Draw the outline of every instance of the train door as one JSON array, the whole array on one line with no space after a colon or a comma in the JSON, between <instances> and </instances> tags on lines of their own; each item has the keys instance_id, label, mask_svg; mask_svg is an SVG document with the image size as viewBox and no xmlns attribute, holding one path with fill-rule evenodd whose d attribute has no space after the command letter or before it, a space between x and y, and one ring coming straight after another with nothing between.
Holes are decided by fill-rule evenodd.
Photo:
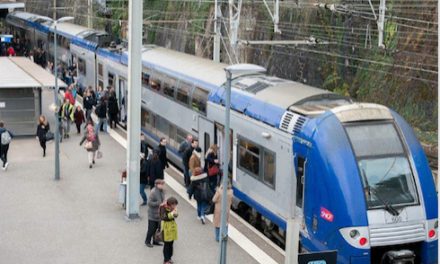
<instances>
[{"instance_id":1,"label":"train door","mask_svg":"<svg viewBox=\"0 0 440 264\"><path fill-rule=\"evenodd\" d=\"M214 143L218 145L219 151L218 156L221 164L223 164L224 150L225 135L225 131L224 126L218 123L215 123L214 138ZM233 131L234 130L230 129L230 150L229 160L231 161L235 160L235 157L233 157L233 146L234 148L233 139ZM229 172L230 173L232 173L231 169L233 169L230 167ZM230 166L233 164L229 163Z\"/></svg>"},{"instance_id":2,"label":"train door","mask_svg":"<svg viewBox=\"0 0 440 264\"><path fill-rule=\"evenodd\" d=\"M119 122L122 126L126 128L127 116L128 106L128 102L127 98L128 94L127 87L127 82L125 78L119 77L119 82L118 89L116 90L119 108L120 110L119 118Z\"/></svg>"},{"instance_id":3,"label":"train door","mask_svg":"<svg viewBox=\"0 0 440 264\"><path fill-rule=\"evenodd\" d=\"M211 144L214 144L214 126L213 122L208 120L205 118L201 116L199 116L198 126L199 136L199 144L204 154L205 153L206 153L209 148Z\"/></svg>"}]
</instances>

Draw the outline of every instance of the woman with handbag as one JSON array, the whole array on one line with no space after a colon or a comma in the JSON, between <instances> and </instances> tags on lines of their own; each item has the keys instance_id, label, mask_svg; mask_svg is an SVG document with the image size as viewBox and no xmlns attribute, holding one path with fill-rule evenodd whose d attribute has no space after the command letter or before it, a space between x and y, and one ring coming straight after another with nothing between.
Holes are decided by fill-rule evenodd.
<instances>
[{"instance_id":1,"label":"woman with handbag","mask_svg":"<svg viewBox=\"0 0 440 264\"><path fill-rule=\"evenodd\" d=\"M223 190L223 186L221 185L220 185L215 193L213 198L212 199L212 203L213 201L215 207L214 210L213 222L215 229L215 239L218 243L220 239L220 235L221 213L221 203ZM231 184L229 183L227 188L227 223L229 223L229 215L232 202L233 194L233 192ZM226 233L227 231L227 225L226 227Z\"/></svg>"},{"instance_id":2,"label":"woman with handbag","mask_svg":"<svg viewBox=\"0 0 440 264\"><path fill-rule=\"evenodd\" d=\"M161 221L159 213L159 209L160 205L164 202L164 196L165 198L164 189L165 181L161 179L155 179L155 187L151 190L147 204L148 206L148 227L147 234L145 242L146 246L151 248L154 245L161 246L159 245L163 245L158 241L154 235L159 231L160 233L160 221ZM150 243L153 238L153 244Z\"/></svg>"},{"instance_id":3,"label":"woman with handbag","mask_svg":"<svg viewBox=\"0 0 440 264\"><path fill-rule=\"evenodd\" d=\"M173 254L173 245L174 241L178 239L178 233L177 224L175 220L178 216L177 207L178 203L177 199L173 197L169 197L164 204L159 207L160 216L162 221L161 223L162 231L164 246L163 248L164 264L173 264L172 258Z\"/></svg>"},{"instance_id":4,"label":"woman with handbag","mask_svg":"<svg viewBox=\"0 0 440 264\"><path fill-rule=\"evenodd\" d=\"M218 182L218 177L220 169L220 166L218 158L218 147L215 143L209 147L209 148L205 156L205 167L204 169L208 176L209 185L212 191L214 192Z\"/></svg>"},{"instance_id":5,"label":"woman with handbag","mask_svg":"<svg viewBox=\"0 0 440 264\"><path fill-rule=\"evenodd\" d=\"M95 158L99 158L98 153L99 155L98 151L100 144L99 138L98 136L95 132L93 120L89 119L87 122L86 130L82 139L80 143L79 142L80 147L84 142L86 142L84 146L88 154L89 168L91 169L93 165L94 163L95 165Z\"/></svg>"},{"instance_id":6,"label":"woman with handbag","mask_svg":"<svg viewBox=\"0 0 440 264\"><path fill-rule=\"evenodd\" d=\"M49 135L47 135L50 129L49 123L47 121L46 117L43 115L42 114L39 118L36 135L38 140L39 140L40 145L43 150L43 157L47 156L46 155L46 143L48 139L47 136Z\"/></svg>"}]
</instances>

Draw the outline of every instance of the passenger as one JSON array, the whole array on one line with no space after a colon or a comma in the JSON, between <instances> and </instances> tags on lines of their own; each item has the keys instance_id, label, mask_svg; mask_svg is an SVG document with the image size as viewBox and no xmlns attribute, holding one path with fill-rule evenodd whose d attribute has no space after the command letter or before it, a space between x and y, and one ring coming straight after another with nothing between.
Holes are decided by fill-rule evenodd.
<instances>
[{"instance_id":1,"label":"passenger","mask_svg":"<svg viewBox=\"0 0 440 264\"><path fill-rule=\"evenodd\" d=\"M91 118L91 116L92 110L94 105L96 105L96 102L93 97L91 92L92 88L91 89L90 85L86 91L86 92L85 96L83 100L83 107L85 108L86 112L86 118L87 120Z\"/></svg>"},{"instance_id":2,"label":"passenger","mask_svg":"<svg viewBox=\"0 0 440 264\"><path fill-rule=\"evenodd\" d=\"M159 241L155 241L154 233L158 230L160 230L160 222L161 220L159 212L159 207L164 201L165 196L164 191L165 181L161 179L157 179L155 182L155 187L151 190L148 201L148 226L146 238L145 242L146 246L151 247L154 245L159 245L157 246L163 245ZM153 238L153 244L150 243Z\"/></svg>"},{"instance_id":3,"label":"passenger","mask_svg":"<svg viewBox=\"0 0 440 264\"><path fill-rule=\"evenodd\" d=\"M191 182L192 188L194 195L194 197L197 202L197 219L201 220L202 224L205 224L205 211L207 207L213 196L208 184L207 179L207 174L202 171L204 170L200 167L196 167L193 171L193 175L191 177Z\"/></svg>"},{"instance_id":4,"label":"passenger","mask_svg":"<svg viewBox=\"0 0 440 264\"><path fill-rule=\"evenodd\" d=\"M219 243L220 237L221 215L222 211L221 210L221 203L223 191L223 187L221 184L217 189L213 198L212 197L212 201L215 205L213 220L213 224L215 228L215 240ZM226 234L229 221L229 217L231 205L232 204L233 192L231 184L228 184L227 197L227 209L226 216L227 214L226 227Z\"/></svg>"},{"instance_id":5,"label":"passenger","mask_svg":"<svg viewBox=\"0 0 440 264\"><path fill-rule=\"evenodd\" d=\"M140 165L140 194L143 200L143 203L140 205L143 206L147 204L147 196L145 192L145 189L148 184L148 180L149 178L151 161L146 158L148 157L142 157Z\"/></svg>"},{"instance_id":6,"label":"passenger","mask_svg":"<svg viewBox=\"0 0 440 264\"><path fill-rule=\"evenodd\" d=\"M11 46L9 46L7 50L7 56L11 57L12 56L16 56L16 54L15 49Z\"/></svg>"},{"instance_id":7,"label":"passenger","mask_svg":"<svg viewBox=\"0 0 440 264\"><path fill-rule=\"evenodd\" d=\"M69 138L70 129L70 125L74 120L74 107L71 103L69 99L65 99L65 101L61 108L61 117L63 121L64 125L63 129L64 131L64 138Z\"/></svg>"},{"instance_id":8,"label":"passenger","mask_svg":"<svg viewBox=\"0 0 440 264\"><path fill-rule=\"evenodd\" d=\"M189 160L192 153L193 149L191 150L193 142L193 136L190 134L188 134L185 140L180 144L178 153L182 156L182 161L184 168L184 182L186 187L188 187L190 183L189 163ZM187 150L189 154L190 153L188 157L187 155Z\"/></svg>"},{"instance_id":9,"label":"passenger","mask_svg":"<svg viewBox=\"0 0 440 264\"><path fill-rule=\"evenodd\" d=\"M160 160L159 156L159 152L156 150L154 150L153 153L151 160L149 174L150 179L149 180L151 189L152 188L154 188L154 184L157 179L164 179L164 171L162 163Z\"/></svg>"},{"instance_id":10,"label":"passenger","mask_svg":"<svg viewBox=\"0 0 440 264\"><path fill-rule=\"evenodd\" d=\"M218 147L216 144L212 144L205 155L205 165L204 170L208 175L208 180L212 191L214 191L218 183L218 179L219 171L220 166L218 156Z\"/></svg>"},{"instance_id":11,"label":"passenger","mask_svg":"<svg viewBox=\"0 0 440 264\"><path fill-rule=\"evenodd\" d=\"M141 156L142 156L146 159L148 158L149 154L148 145L145 139L145 135L142 133L140 133L140 146Z\"/></svg>"},{"instance_id":12,"label":"passenger","mask_svg":"<svg viewBox=\"0 0 440 264\"><path fill-rule=\"evenodd\" d=\"M107 106L105 101L103 97L99 100L99 104L96 106L95 111L99 121L95 129L96 129L96 133L97 135L99 131L107 131Z\"/></svg>"},{"instance_id":13,"label":"passenger","mask_svg":"<svg viewBox=\"0 0 440 264\"><path fill-rule=\"evenodd\" d=\"M177 224L174 219L178 217L177 207L178 203L177 199L173 197L169 197L166 202L165 205L160 207L160 215L162 222L163 234L164 248L163 247L164 264L173 264L172 258L173 254L173 245L174 241L178 239L178 233Z\"/></svg>"},{"instance_id":14,"label":"passenger","mask_svg":"<svg viewBox=\"0 0 440 264\"><path fill-rule=\"evenodd\" d=\"M78 105L74 113L74 119L76 126L78 135L79 134L81 133L81 125L86 122L85 121L84 111L80 108L82 107Z\"/></svg>"},{"instance_id":15,"label":"passenger","mask_svg":"<svg viewBox=\"0 0 440 264\"><path fill-rule=\"evenodd\" d=\"M202 152L201 154L201 149L200 147L196 147L193 152L190 158L189 163L189 170L192 176L194 174L194 170L195 168L202 167L201 162Z\"/></svg>"},{"instance_id":16,"label":"passenger","mask_svg":"<svg viewBox=\"0 0 440 264\"><path fill-rule=\"evenodd\" d=\"M73 85L70 85L66 90L65 95L64 93L64 98L69 100L72 104L73 105L75 105L75 100L72 92L73 88Z\"/></svg>"},{"instance_id":17,"label":"passenger","mask_svg":"<svg viewBox=\"0 0 440 264\"><path fill-rule=\"evenodd\" d=\"M159 145L158 148L159 161L160 160L162 164L162 168L164 171L166 167L167 169L169 166L167 158L167 150L166 148L167 142L166 138L161 137Z\"/></svg>"},{"instance_id":18,"label":"passenger","mask_svg":"<svg viewBox=\"0 0 440 264\"><path fill-rule=\"evenodd\" d=\"M118 123L118 117L119 109L118 104L114 90L112 89L110 93L110 95L108 99L108 114L110 126L111 129L116 128L116 124Z\"/></svg>"},{"instance_id":19,"label":"passenger","mask_svg":"<svg viewBox=\"0 0 440 264\"><path fill-rule=\"evenodd\" d=\"M10 131L6 129L3 121L0 121L0 159L3 161L2 168L4 171L7 170L9 164L7 158L9 147L10 142L11 144L12 139L14 136Z\"/></svg>"},{"instance_id":20,"label":"passenger","mask_svg":"<svg viewBox=\"0 0 440 264\"><path fill-rule=\"evenodd\" d=\"M85 148L88 153L89 168L91 169L97 157L97 155L100 144L99 136L95 132L93 121L90 118L87 122L86 130L82 139L80 143L79 142L80 146L82 145L84 141L86 141L85 146Z\"/></svg>"},{"instance_id":21,"label":"passenger","mask_svg":"<svg viewBox=\"0 0 440 264\"><path fill-rule=\"evenodd\" d=\"M46 136L50 129L49 123L47 121L46 117L43 115L42 114L39 118L39 123L38 123L36 135L39 141L40 145L43 150L43 157L47 156L46 155L46 146L47 136Z\"/></svg>"}]
</instances>

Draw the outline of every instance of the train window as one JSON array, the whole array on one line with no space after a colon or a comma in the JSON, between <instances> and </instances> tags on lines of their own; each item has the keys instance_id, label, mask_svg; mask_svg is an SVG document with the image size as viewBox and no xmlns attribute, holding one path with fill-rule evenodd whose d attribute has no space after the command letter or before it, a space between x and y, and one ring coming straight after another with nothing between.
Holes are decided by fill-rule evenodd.
<instances>
[{"instance_id":1,"label":"train window","mask_svg":"<svg viewBox=\"0 0 440 264\"><path fill-rule=\"evenodd\" d=\"M108 86L114 87L114 74L110 73L108 73Z\"/></svg>"},{"instance_id":2,"label":"train window","mask_svg":"<svg viewBox=\"0 0 440 264\"><path fill-rule=\"evenodd\" d=\"M98 80L98 87L104 87L104 84L102 80Z\"/></svg>"},{"instance_id":3,"label":"train window","mask_svg":"<svg viewBox=\"0 0 440 264\"><path fill-rule=\"evenodd\" d=\"M150 78L150 83L149 85L151 89L156 91L159 92L161 91L161 83L159 79L157 78Z\"/></svg>"},{"instance_id":4,"label":"train window","mask_svg":"<svg viewBox=\"0 0 440 264\"><path fill-rule=\"evenodd\" d=\"M249 141L242 138L240 138L239 141L239 162L238 162L240 167L248 172L253 176L257 178L260 178L260 164L260 150L259 146Z\"/></svg>"},{"instance_id":5,"label":"train window","mask_svg":"<svg viewBox=\"0 0 440 264\"><path fill-rule=\"evenodd\" d=\"M296 186L296 205L301 208L303 208L304 188L305 166L306 162L304 158L303 157L299 157L297 158L296 175L297 179Z\"/></svg>"},{"instance_id":6,"label":"train window","mask_svg":"<svg viewBox=\"0 0 440 264\"><path fill-rule=\"evenodd\" d=\"M98 63L98 76L103 77L103 64L102 63Z\"/></svg>"},{"instance_id":7,"label":"train window","mask_svg":"<svg viewBox=\"0 0 440 264\"><path fill-rule=\"evenodd\" d=\"M197 111L202 113L206 113L206 106L208 98L208 91L206 91L198 87L196 87L192 95L192 108Z\"/></svg>"},{"instance_id":8,"label":"train window","mask_svg":"<svg viewBox=\"0 0 440 264\"><path fill-rule=\"evenodd\" d=\"M150 75L148 73L142 72L142 84L143 86L147 86L149 85L149 81Z\"/></svg>"},{"instance_id":9,"label":"train window","mask_svg":"<svg viewBox=\"0 0 440 264\"><path fill-rule=\"evenodd\" d=\"M178 101L186 105L189 103L189 94L191 89L191 85L187 84L188 83L181 82L177 90L176 98L177 100Z\"/></svg>"},{"instance_id":10,"label":"train window","mask_svg":"<svg viewBox=\"0 0 440 264\"><path fill-rule=\"evenodd\" d=\"M83 59L79 57L78 58L78 69L81 74L86 75L86 61Z\"/></svg>"},{"instance_id":11,"label":"train window","mask_svg":"<svg viewBox=\"0 0 440 264\"><path fill-rule=\"evenodd\" d=\"M177 131L176 138L177 142L181 143L182 142L186 139L186 136L188 133L178 128L177 127Z\"/></svg>"},{"instance_id":12,"label":"train window","mask_svg":"<svg viewBox=\"0 0 440 264\"><path fill-rule=\"evenodd\" d=\"M166 79L167 80L162 83L163 87L163 93L167 96L173 98L174 98L175 87L176 85L176 80L170 78L166 78Z\"/></svg>"},{"instance_id":13,"label":"train window","mask_svg":"<svg viewBox=\"0 0 440 264\"><path fill-rule=\"evenodd\" d=\"M172 147L177 149L179 148L179 144L176 140L177 127L174 125L170 123L169 124L169 143Z\"/></svg>"},{"instance_id":14,"label":"train window","mask_svg":"<svg viewBox=\"0 0 440 264\"><path fill-rule=\"evenodd\" d=\"M263 167L264 171L263 180L266 184L273 186L275 185L275 174L276 170L275 157L275 153L271 152L267 150L264 150L264 160Z\"/></svg>"}]
</instances>

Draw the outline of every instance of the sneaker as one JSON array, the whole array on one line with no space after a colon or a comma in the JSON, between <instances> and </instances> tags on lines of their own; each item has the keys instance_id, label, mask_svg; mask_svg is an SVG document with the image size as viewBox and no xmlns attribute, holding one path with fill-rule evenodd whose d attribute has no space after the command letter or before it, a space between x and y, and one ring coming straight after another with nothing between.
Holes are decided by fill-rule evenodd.
<instances>
[{"instance_id":1,"label":"sneaker","mask_svg":"<svg viewBox=\"0 0 440 264\"><path fill-rule=\"evenodd\" d=\"M205 218L203 216L201 219L202 224L205 225Z\"/></svg>"},{"instance_id":2,"label":"sneaker","mask_svg":"<svg viewBox=\"0 0 440 264\"><path fill-rule=\"evenodd\" d=\"M93 160L92 163L95 164L95 160Z\"/></svg>"},{"instance_id":3,"label":"sneaker","mask_svg":"<svg viewBox=\"0 0 440 264\"><path fill-rule=\"evenodd\" d=\"M90 164L89 166L90 170L92 168L92 164Z\"/></svg>"},{"instance_id":4,"label":"sneaker","mask_svg":"<svg viewBox=\"0 0 440 264\"><path fill-rule=\"evenodd\" d=\"M4 164L3 170L5 170L6 171L8 167L9 163L7 161L5 165Z\"/></svg>"},{"instance_id":5,"label":"sneaker","mask_svg":"<svg viewBox=\"0 0 440 264\"><path fill-rule=\"evenodd\" d=\"M150 248L152 248L154 246L150 243L145 243L146 246Z\"/></svg>"}]
</instances>

